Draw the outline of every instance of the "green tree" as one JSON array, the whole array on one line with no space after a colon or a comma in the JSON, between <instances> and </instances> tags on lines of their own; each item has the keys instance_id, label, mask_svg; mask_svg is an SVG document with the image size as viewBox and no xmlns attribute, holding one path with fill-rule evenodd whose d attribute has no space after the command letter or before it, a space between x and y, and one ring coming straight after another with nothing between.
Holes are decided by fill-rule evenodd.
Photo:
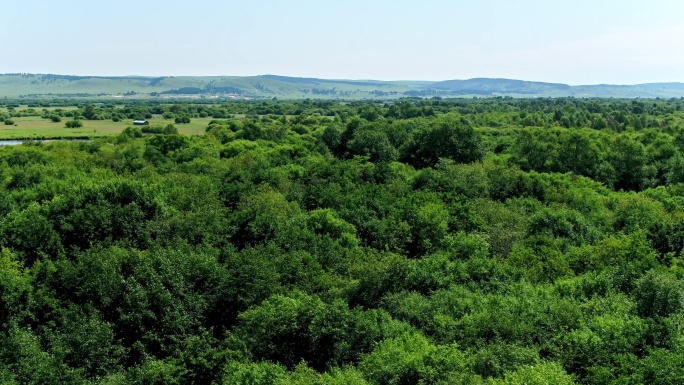
<instances>
[{"instance_id":1,"label":"green tree","mask_svg":"<svg viewBox=\"0 0 684 385\"><path fill-rule=\"evenodd\" d=\"M91 104L87 105L83 113L83 115L86 119L90 120L94 119L95 115L95 106Z\"/></svg>"},{"instance_id":2,"label":"green tree","mask_svg":"<svg viewBox=\"0 0 684 385\"><path fill-rule=\"evenodd\" d=\"M636 282L636 286L634 293L637 305L637 309L641 317L652 317L654 316L665 317L677 312L684 307L684 288L679 280L675 277L669 274L655 270L651 270Z\"/></svg>"},{"instance_id":3,"label":"green tree","mask_svg":"<svg viewBox=\"0 0 684 385\"><path fill-rule=\"evenodd\" d=\"M549 384L566 385L573 385L576 383L573 377L564 371L557 363L549 362L531 366L525 366L520 368L516 371L511 373L507 373L503 379L495 380L490 383L493 385L545 385Z\"/></svg>"},{"instance_id":4,"label":"green tree","mask_svg":"<svg viewBox=\"0 0 684 385\"><path fill-rule=\"evenodd\" d=\"M349 142L348 147L351 154L356 155L368 156L371 162L390 162L396 160L398 156L398 152L392 145L384 132L370 128L366 129L365 128L357 131Z\"/></svg>"},{"instance_id":5,"label":"green tree","mask_svg":"<svg viewBox=\"0 0 684 385\"><path fill-rule=\"evenodd\" d=\"M543 172L548 170L550 161L553 159L554 153L553 143L546 138L541 138L537 132L529 130L524 130L517 135L513 147L516 163L524 170L533 170Z\"/></svg>"},{"instance_id":6,"label":"green tree","mask_svg":"<svg viewBox=\"0 0 684 385\"><path fill-rule=\"evenodd\" d=\"M600 163L600 153L594 142L585 134L580 133L575 130L570 133L562 136L558 148L557 163L557 167L560 172L572 172L575 174L592 177L597 174L597 168Z\"/></svg>"},{"instance_id":7,"label":"green tree","mask_svg":"<svg viewBox=\"0 0 684 385\"><path fill-rule=\"evenodd\" d=\"M440 158L447 158L459 163L469 163L482 160L484 155L480 135L476 133L471 124L462 118L448 116L436 118L429 126L421 127L412 132L408 141L401 150L402 160L416 167L433 167L439 162Z\"/></svg>"},{"instance_id":8,"label":"green tree","mask_svg":"<svg viewBox=\"0 0 684 385\"><path fill-rule=\"evenodd\" d=\"M644 146L627 135L623 134L616 137L611 144L611 152L609 160L616 174L615 189L632 190L639 191L643 183L644 173L643 169L646 161L645 155Z\"/></svg>"},{"instance_id":9,"label":"green tree","mask_svg":"<svg viewBox=\"0 0 684 385\"><path fill-rule=\"evenodd\" d=\"M666 180L668 184L684 183L684 157L678 150L668 162L667 165Z\"/></svg>"},{"instance_id":10,"label":"green tree","mask_svg":"<svg viewBox=\"0 0 684 385\"><path fill-rule=\"evenodd\" d=\"M460 377L464 379L470 377L467 372L466 360L464 354L453 345L447 346L435 346L426 338L420 334L407 332L401 336L383 341L369 354L360 362L359 369L372 383L385 385L394 384L400 384L453 382Z\"/></svg>"}]
</instances>

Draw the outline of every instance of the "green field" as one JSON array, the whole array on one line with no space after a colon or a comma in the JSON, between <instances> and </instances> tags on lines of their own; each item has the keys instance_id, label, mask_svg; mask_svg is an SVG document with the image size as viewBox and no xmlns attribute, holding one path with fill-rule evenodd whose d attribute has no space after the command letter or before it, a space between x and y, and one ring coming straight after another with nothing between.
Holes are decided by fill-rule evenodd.
<instances>
[{"instance_id":1,"label":"green field","mask_svg":"<svg viewBox=\"0 0 684 385\"><path fill-rule=\"evenodd\" d=\"M102 137L118 135L127 127L132 125L132 121L128 121L114 122L110 120L81 120L83 127L77 128L65 128L65 122L69 118L64 118L61 122L55 123L49 120L38 117L18 117L12 119L16 125L6 125L0 124L0 139L53 138ZM174 124L180 133L188 135L199 135L203 134L211 118L197 118L192 120L190 124ZM160 117L149 119L150 125L158 125L165 126L174 122Z\"/></svg>"},{"instance_id":2,"label":"green field","mask_svg":"<svg viewBox=\"0 0 684 385\"><path fill-rule=\"evenodd\" d=\"M28 109L32 109L36 111L41 111L46 110L51 112L56 110L69 111L77 110L79 108L75 106L52 107L30 107L27 105L20 105L13 110L18 111L23 111ZM7 113L9 112L7 107L0 107L0 114Z\"/></svg>"}]
</instances>

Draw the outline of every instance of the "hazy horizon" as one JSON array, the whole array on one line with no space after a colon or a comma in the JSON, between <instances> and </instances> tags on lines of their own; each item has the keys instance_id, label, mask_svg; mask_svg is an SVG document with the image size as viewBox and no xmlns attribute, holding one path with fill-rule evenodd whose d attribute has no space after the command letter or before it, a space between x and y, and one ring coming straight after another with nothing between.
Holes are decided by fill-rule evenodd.
<instances>
[{"instance_id":1,"label":"hazy horizon","mask_svg":"<svg viewBox=\"0 0 684 385\"><path fill-rule=\"evenodd\" d=\"M223 74L203 75L142 75L132 74L120 75L98 74L78 74L56 73L5 72L0 75L10 75L15 74L68 76L72 76L90 78L120 78L135 77L146 78L169 77L246 77L273 76L278 76L296 78L309 78L323 80L338 81L358 81L401 82L418 82L463 81L479 79L500 80L508 80L530 82L535 83L558 84L570 85L574 87L589 86L630 86L650 84L684 84L684 81L649 82L645 83L617 83L569 84L560 82L548 81L540 81L532 79L495 78L483 77L479 77L463 79L440 79L436 80L414 79L392 79L384 80L365 78L322 78L307 76L292 76L276 74L238 75L227 75Z\"/></svg>"},{"instance_id":2,"label":"hazy horizon","mask_svg":"<svg viewBox=\"0 0 684 385\"><path fill-rule=\"evenodd\" d=\"M532 0L523 0L513 3L500 0L453 2L427 0L419 5L405 1L376 1L371 4L357 0L331 4L306 0L215 3L203 0L193 2L167 1L100 3L77 0L53 3L36 0L9 0L3 7L7 17L0 26L0 49L4 53L0 73L43 73L85 76L251 76L268 74L329 79L415 80L432 81L477 78L502 78L576 85L605 84L625 85L684 81L684 52L675 49L684 38L684 25L678 19L684 12L684 3L672 0L626 1L607 0L597 4L587 0L558 4Z\"/></svg>"}]
</instances>

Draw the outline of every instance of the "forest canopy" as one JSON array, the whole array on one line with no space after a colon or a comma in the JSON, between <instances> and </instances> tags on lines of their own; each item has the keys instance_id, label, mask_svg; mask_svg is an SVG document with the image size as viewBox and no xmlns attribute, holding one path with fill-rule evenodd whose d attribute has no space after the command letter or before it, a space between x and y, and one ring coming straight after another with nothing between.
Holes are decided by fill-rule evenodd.
<instances>
[{"instance_id":1,"label":"forest canopy","mask_svg":"<svg viewBox=\"0 0 684 385\"><path fill-rule=\"evenodd\" d=\"M684 100L544 99L405 99L394 103L315 101L253 101L167 104L133 101L123 106L85 102L73 109L39 105L22 108L6 100L2 120L33 114L70 119L137 119L167 114L167 119L212 117L203 136L183 136L171 127L153 131L132 127L115 137L76 142L32 142L0 148L0 382L11 384L576 384L678 384L684 377Z\"/></svg>"}]
</instances>

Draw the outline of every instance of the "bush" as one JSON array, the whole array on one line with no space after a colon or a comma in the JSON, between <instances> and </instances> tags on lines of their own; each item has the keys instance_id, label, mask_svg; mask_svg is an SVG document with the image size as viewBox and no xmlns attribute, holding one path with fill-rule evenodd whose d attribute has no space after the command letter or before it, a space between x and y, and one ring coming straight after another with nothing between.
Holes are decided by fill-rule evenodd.
<instances>
[{"instance_id":1,"label":"bush","mask_svg":"<svg viewBox=\"0 0 684 385\"><path fill-rule=\"evenodd\" d=\"M186 124L191 122L190 117L186 116L188 115L182 115L184 116L179 116L175 118L175 123L178 124Z\"/></svg>"},{"instance_id":2,"label":"bush","mask_svg":"<svg viewBox=\"0 0 684 385\"><path fill-rule=\"evenodd\" d=\"M82 127L82 124L80 120L70 120L65 123L65 127L68 128L77 128Z\"/></svg>"},{"instance_id":3,"label":"bush","mask_svg":"<svg viewBox=\"0 0 684 385\"><path fill-rule=\"evenodd\" d=\"M128 127L122 131L122 135L124 135L133 138L138 138L143 136L143 131L138 127L130 127L131 126Z\"/></svg>"},{"instance_id":4,"label":"bush","mask_svg":"<svg viewBox=\"0 0 684 385\"><path fill-rule=\"evenodd\" d=\"M57 115L53 115L49 118L53 121L52 122L58 123L56 122L61 122L61 117Z\"/></svg>"},{"instance_id":5,"label":"bush","mask_svg":"<svg viewBox=\"0 0 684 385\"><path fill-rule=\"evenodd\" d=\"M168 124L167 127L166 125L162 131L162 134L170 135L173 134L178 134L178 131L176 127L172 124Z\"/></svg>"},{"instance_id":6,"label":"bush","mask_svg":"<svg viewBox=\"0 0 684 385\"><path fill-rule=\"evenodd\" d=\"M10 119L6 119L4 122L5 125L13 125L15 122L14 121Z\"/></svg>"},{"instance_id":7,"label":"bush","mask_svg":"<svg viewBox=\"0 0 684 385\"><path fill-rule=\"evenodd\" d=\"M149 134L178 134L178 130L173 124L169 124L164 127L160 126L161 125L146 126L142 127L142 133Z\"/></svg>"}]
</instances>

